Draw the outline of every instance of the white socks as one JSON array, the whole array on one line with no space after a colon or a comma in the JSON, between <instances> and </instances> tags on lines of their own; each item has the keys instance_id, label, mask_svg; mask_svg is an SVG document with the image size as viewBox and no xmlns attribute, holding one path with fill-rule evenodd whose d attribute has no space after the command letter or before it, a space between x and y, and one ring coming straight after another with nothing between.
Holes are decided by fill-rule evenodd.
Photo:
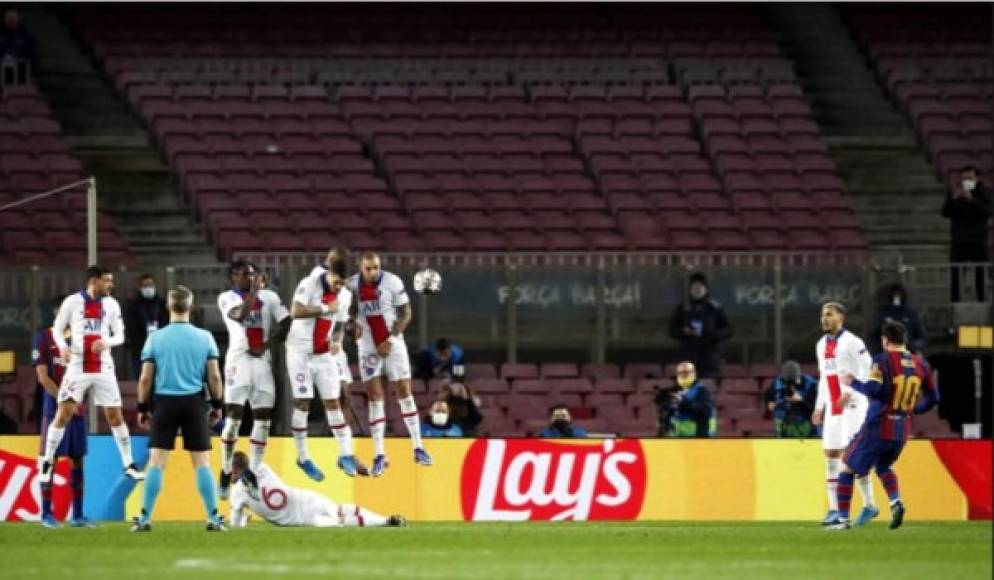
<instances>
[{"instance_id":1,"label":"white socks","mask_svg":"<svg viewBox=\"0 0 994 580\"><path fill-rule=\"evenodd\" d=\"M387 522L387 518L383 516L355 505L347 504L341 504L338 509L341 525L347 527L373 527L384 526Z\"/></svg>"},{"instance_id":2,"label":"white socks","mask_svg":"<svg viewBox=\"0 0 994 580\"><path fill-rule=\"evenodd\" d=\"M45 462L54 463L55 453L61 443L65 431L65 427L60 428L53 423L48 428L46 439L45 450L43 458Z\"/></svg>"},{"instance_id":3,"label":"white socks","mask_svg":"<svg viewBox=\"0 0 994 580\"><path fill-rule=\"evenodd\" d=\"M860 490L863 500L864 507L876 507L874 499L872 481L869 475L864 477L856 478L856 482Z\"/></svg>"},{"instance_id":4,"label":"white socks","mask_svg":"<svg viewBox=\"0 0 994 580\"><path fill-rule=\"evenodd\" d=\"M122 422L120 425L111 428L114 438L120 453L123 465L126 468L134 463L132 455L130 436L127 424Z\"/></svg>"},{"instance_id":5,"label":"white socks","mask_svg":"<svg viewBox=\"0 0 994 580\"><path fill-rule=\"evenodd\" d=\"M353 455L353 450L352 431L350 426L346 423L343 411L340 408L335 410L327 410L326 414L329 425L335 437L339 450L339 456L348 456Z\"/></svg>"},{"instance_id":6,"label":"white socks","mask_svg":"<svg viewBox=\"0 0 994 580\"><path fill-rule=\"evenodd\" d=\"M838 477L841 470L842 461L838 458L826 458L826 483L829 502L829 511L838 511L838 500L837 495Z\"/></svg>"},{"instance_id":7,"label":"white socks","mask_svg":"<svg viewBox=\"0 0 994 580\"><path fill-rule=\"evenodd\" d=\"M261 464L268 440L271 424L271 420L255 420L250 437L250 445L251 451L249 469L255 472Z\"/></svg>"},{"instance_id":8,"label":"white socks","mask_svg":"<svg viewBox=\"0 0 994 580\"><path fill-rule=\"evenodd\" d=\"M417 449L422 447L420 424L420 420L415 400L411 394L406 397L398 400L404 422L410 436L413 448Z\"/></svg>"},{"instance_id":9,"label":"white socks","mask_svg":"<svg viewBox=\"0 0 994 580\"><path fill-rule=\"evenodd\" d=\"M229 418L227 418L221 435L222 451L222 472L230 474L232 470L232 465L234 449L237 442L241 421Z\"/></svg>"},{"instance_id":10,"label":"white socks","mask_svg":"<svg viewBox=\"0 0 994 580\"><path fill-rule=\"evenodd\" d=\"M374 455L385 455L385 446L384 442L385 430L385 418L384 401L369 401L369 423L370 433L374 446Z\"/></svg>"},{"instance_id":11,"label":"white socks","mask_svg":"<svg viewBox=\"0 0 994 580\"><path fill-rule=\"evenodd\" d=\"M294 408L292 416L292 428L297 454L298 462L303 463L310 459L307 450L307 439L308 411L304 411Z\"/></svg>"}]
</instances>

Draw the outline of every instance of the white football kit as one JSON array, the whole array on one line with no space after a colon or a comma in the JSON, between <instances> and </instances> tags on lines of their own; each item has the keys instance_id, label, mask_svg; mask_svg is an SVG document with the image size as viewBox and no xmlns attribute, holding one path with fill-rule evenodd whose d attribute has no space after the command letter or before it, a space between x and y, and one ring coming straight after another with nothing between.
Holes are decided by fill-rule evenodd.
<instances>
[{"instance_id":1,"label":"white football kit","mask_svg":"<svg viewBox=\"0 0 994 580\"><path fill-rule=\"evenodd\" d=\"M339 506L327 498L311 490L293 488L284 483L272 470L269 466L263 463L255 470L259 491L259 499L253 499L244 483L240 481L233 486L231 500L231 521L235 527L243 527L246 521L245 509L249 510L271 523L282 526L298 526L327 527L340 525Z\"/></svg>"},{"instance_id":2,"label":"white football kit","mask_svg":"<svg viewBox=\"0 0 994 580\"><path fill-rule=\"evenodd\" d=\"M250 311L240 323L230 317L231 311L244 305L244 294L233 288L218 295L218 308L228 331L229 343L225 363L225 403L243 405L248 401L255 408L273 408L275 401L275 385L272 369L272 357L269 351L258 357L249 354L249 349L263 346L270 337L274 326L290 315L277 294L269 289L259 289Z\"/></svg>"},{"instance_id":3,"label":"white football kit","mask_svg":"<svg viewBox=\"0 0 994 580\"><path fill-rule=\"evenodd\" d=\"M397 318L397 309L409 303L403 282L399 277L389 272L383 271L376 282L368 284L357 274L349 279L348 286L358 302L357 315L357 323L361 325L361 337L358 342L359 365L361 377L364 382L376 377L385 376L390 382L411 378L411 368L406 344L403 336L392 336L390 331ZM381 357L377 351L377 346L385 341L391 341L391 352L385 357Z\"/></svg>"},{"instance_id":4,"label":"white football kit","mask_svg":"<svg viewBox=\"0 0 994 580\"><path fill-rule=\"evenodd\" d=\"M97 299L91 298L84 290L65 298L56 317L52 334L60 349L68 348L63 333L66 327L70 328L71 343L69 360L58 395L59 403L71 399L77 403L82 403L87 392L92 386L94 392L93 401L97 406L112 407L121 407L122 401L110 348L98 353L92 352L92 344L98 340L104 340L108 347L120 346L125 341L124 327L119 304L113 297L107 296Z\"/></svg>"},{"instance_id":5,"label":"white football kit","mask_svg":"<svg viewBox=\"0 0 994 580\"><path fill-rule=\"evenodd\" d=\"M337 302L337 311L322 316L294 319L286 343L286 361L293 397L309 399L313 396L315 386L322 400L334 400L340 397L341 381L339 369L342 353L337 356L330 354L332 334L337 323L344 324L348 319L348 302L352 299L345 288L333 293L326 280L327 269L319 265L297 285L293 301L304 306L330 305Z\"/></svg>"},{"instance_id":6,"label":"white football kit","mask_svg":"<svg viewBox=\"0 0 994 580\"><path fill-rule=\"evenodd\" d=\"M824 409L822 432L823 448L831 450L845 449L862 426L868 407L868 401L865 396L850 389L845 389L840 380L841 374L850 374L860 381L864 381L868 379L873 360L861 339L847 330L843 329L836 334L823 336L817 344L816 350L820 372L817 399L815 409ZM841 394L845 390L852 393L849 402L844 408L839 402Z\"/></svg>"}]
</instances>

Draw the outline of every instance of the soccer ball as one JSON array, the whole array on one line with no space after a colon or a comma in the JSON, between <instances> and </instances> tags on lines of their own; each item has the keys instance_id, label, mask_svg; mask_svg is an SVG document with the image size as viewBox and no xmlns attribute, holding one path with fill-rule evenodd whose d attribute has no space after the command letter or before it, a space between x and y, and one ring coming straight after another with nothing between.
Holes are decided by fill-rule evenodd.
<instances>
[{"instance_id":1,"label":"soccer ball","mask_svg":"<svg viewBox=\"0 0 994 580\"><path fill-rule=\"evenodd\" d=\"M413 286L416 292L423 295L430 295L439 293L442 286L442 278L438 272L430 268L426 268L419 271L414 275Z\"/></svg>"}]
</instances>

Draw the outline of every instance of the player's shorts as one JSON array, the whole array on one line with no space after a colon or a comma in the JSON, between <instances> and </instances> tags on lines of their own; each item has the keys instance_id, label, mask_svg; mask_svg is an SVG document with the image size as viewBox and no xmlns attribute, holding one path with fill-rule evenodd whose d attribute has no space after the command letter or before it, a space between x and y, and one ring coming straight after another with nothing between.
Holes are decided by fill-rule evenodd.
<instances>
[{"instance_id":1,"label":"player's shorts","mask_svg":"<svg viewBox=\"0 0 994 580\"><path fill-rule=\"evenodd\" d=\"M393 345L390 352L386 357L382 357L374 350L359 349L359 364L362 381L365 382L377 377L385 376L388 381L399 381L411 378L411 367L406 345L402 338L392 337L391 341Z\"/></svg>"},{"instance_id":2,"label":"player's shorts","mask_svg":"<svg viewBox=\"0 0 994 580\"><path fill-rule=\"evenodd\" d=\"M326 497L310 490L299 490L303 493L298 498L303 514L303 525L309 527L334 527L340 525L340 519L338 515L338 506Z\"/></svg>"},{"instance_id":3,"label":"player's shorts","mask_svg":"<svg viewBox=\"0 0 994 580\"><path fill-rule=\"evenodd\" d=\"M70 363L66 369L57 398L59 404L68 400L74 400L77 404L83 402L88 391L93 388L93 404L104 407L122 407L121 395L113 364L103 363L100 372L90 373L83 371L82 362Z\"/></svg>"},{"instance_id":4,"label":"player's shorts","mask_svg":"<svg viewBox=\"0 0 994 580\"><path fill-rule=\"evenodd\" d=\"M208 406L201 393L196 394L170 396L166 395L157 395L154 399L149 444L150 448L173 450L178 431L182 431L184 449L188 451L207 451L211 450Z\"/></svg>"},{"instance_id":5,"label":"player's shorts","mask_svg":"<svg viewBox=\"0 0 994 580\"><path fill-rule=\"evenodd\" d=\"M353 379L347 356L344 350L340 350L338 354L335 356L339 371L340 382L347 384L352 384Z\"/></svg>"},{"instance_id":6,"label":"player's shorts","mask_svg":"<svg viewBox=\"0 0 994 580\"><path fill-rule=\"evenodd\" d=\"M85 417L78 415L74 415L66 426L63 438L55 453L55 457L66 457L77 458L84 457L88 451L88 437ZM54 417L42 417L40 436L39 454L44 456L48 427L54 422Z\"/></svg>"},{"instance_id":7,"label":"player's shorts","mask_svg":"<svg viewBox=\"0 0 994 580\"><path fill-rule=\"evenodd\" d=\"M823 449L830 450L844 450L862 426L866 413L866 407L855 403L850 403L848 407L844 409L842 415L831 415L827 411L822 428L822 437Z\"/></svg>"},{"instance_id":8,"label":"player's shorts","mask_svg":"<svg viewBox=\"0 0 994 580\"><path fill-rule=\"evenodd\" d=\"M250 403L253 409L264 408L272 408L275 403L275 384L270 363L266 357L254 357L250 355L243 355L227 360L225 367L225 383L224 402L228 404L245 405L246 401Z\"/></svg>"},{"instance_id":9,"label":"player's shorts","mask_svg":"<svg viewBox=\"0 0 994 580\"><path fill-rule=\"evenodd\" d=\"M336 400L340 397L341 385L336 358L329 353L319 354L305 354L286 351L286 363L292 392L294 399L311 399L314 395L315 386L322 400Z\"/></svg>"},{"instance_id":10,"label":"player's shorts","mask_svg":"<svg viewBox=\"0 0 994 580\"><path fill-rule=\"evenodd\" d=\"M844 463L858 476L866 476L873 468L888 468L896 462L902 452L905 442L901 440L884 440L866 430L861 430L846 449L843 459Z\"/></svg>"}]
</instances>

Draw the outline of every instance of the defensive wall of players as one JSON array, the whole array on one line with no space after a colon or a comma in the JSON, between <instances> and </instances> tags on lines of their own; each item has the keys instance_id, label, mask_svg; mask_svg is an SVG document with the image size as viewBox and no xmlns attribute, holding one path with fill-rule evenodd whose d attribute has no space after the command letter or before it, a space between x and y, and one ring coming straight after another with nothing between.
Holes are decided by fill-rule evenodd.
<instances>
[{"instance_id":1,"label":"defensive wall of players","mask_svg":"<svg viewBox=\"0 0 994 580\"><path fill-rule=\"evenodd\" d=\"M332 438L312 439L310 454L324 464L328 478L322 483L313 482L294 466L295 454L292 438L271 438L265 459L289 485L313 489L339 502L360 504L380 513L401 513L416 521L557 520L783 520L816 521L824 514L826 501L823 490L824 462L818 440L605 440L559 441L526 439L426 440L426 447L436 460L431 468L416 467L411 459L408 439L387 439L391 465L384 477L349 479L332 467L336 452ZM992 519L992 443L988 440L912 440L895 467L910 517L916 520ZM110 436L92 436L86 466L85 510L97 519L122 519L139 511L140 487L120 476L118 453ZM37 520L39 514L36 458L39 439L35 436L0 437L0 520ZM202 505L193 489L190 461L180 453L170 459L155 520L202 520ZM56 516L63 517L70 501L67 463L63 461L56 473L54 497ZM141 460L147 451L147 436L134 436L135 457ZM359 457L372 457L372 446L368 439L356 440ZM212 453L212 471L219 467L220 453ZM886 497L879 483L875 482L877 499ZM247 450L246 438L238 443Z\"/></svg>"}]
</instances>

